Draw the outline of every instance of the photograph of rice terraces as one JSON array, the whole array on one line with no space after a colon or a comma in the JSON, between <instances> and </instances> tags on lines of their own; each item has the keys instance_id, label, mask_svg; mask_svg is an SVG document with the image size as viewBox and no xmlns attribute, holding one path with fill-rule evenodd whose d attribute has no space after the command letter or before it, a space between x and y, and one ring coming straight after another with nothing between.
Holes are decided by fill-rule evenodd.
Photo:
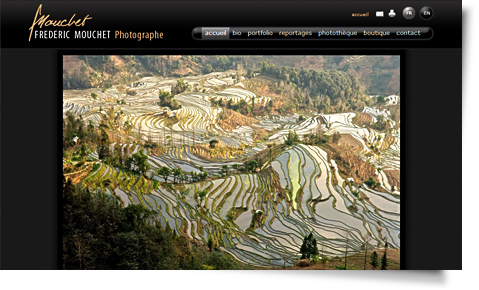
<instances>
[{"instance_id":1,"label":"photograph of rice terraces","mask_svg":"<svg viewBox=\"0 0 479 290\"><path fill-rule=\"evenodd\" d=\"M223 269L400 270L400 55L63 55L62 125L63 163L62 230L63 241L62 260L64 269Z\"/></svg>"}]
</instances>

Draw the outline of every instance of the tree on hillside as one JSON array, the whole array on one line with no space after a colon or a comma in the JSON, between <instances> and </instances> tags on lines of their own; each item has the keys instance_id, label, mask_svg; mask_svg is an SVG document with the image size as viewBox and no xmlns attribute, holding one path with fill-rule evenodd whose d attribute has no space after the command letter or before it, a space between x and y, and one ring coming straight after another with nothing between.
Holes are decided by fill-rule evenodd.
<instances>
[{"instance_id":1,"label":"tree on hillside","mask_svg":"<svg viewBox=\"0 0 479 290\"><path fill-rule=\"evenodd\" d=\"M180 94L186 91L186 89L190 86L186 83L185 83L183 79L178 79L175 87L172 88L172 94L175 95Z\"/></svg>"},{"instance_id":2,"label":"tree on hillside","mask_svg":"<svg viewBox=\"0 0 479 290\"><path fill-rule=\"evenodd\" d=\"M160 102L161 103L169 102L172 97L171 93L167 91L159 90L159 95L158 93Z\"/></svg>"},{"instance_id":3,"label":"tree on hillside","mask_svg":"<svg viewBox=\"0 0 479 290\"><path fill-rule=\"evenodd\" d=\"M85 144L82 144L80 150L80 155L82 160L84 160L86 158L87 154L87 150L88 150Z\"/></svg>"},{"instance_id":4,"label":"tree on hillside","mask_svg":"<svg viewBox=\"0 0 479 290\"><path fill-rule=\"evenodd\" d=\"M233 166L233 170L234 168L237 172L239 168L239 164L233 164L232 168Z\"/></svg>"},{"instance_id":5,"label":"tree on hillside","mask_svg":"<svg viewBox=\"0 0 479 290\"><path fill-rule=\"evenodd\" d=\"M101 138L99 146L97 148L99 159L104 160L110 157L111 155L110 148L109 150L110 142L107 132L103 129L101 129Z\"/></svg>"},{"instance_id":6,"label":"tree on hillside","mask_svg":"<svg viewBox=\"0 0 479 290\"><path fill-rule=\"evenodd\" d=\"M386 101L384 96L380 96L378 97L377 97L376 101L378 106L380 107L385 104L386 104Z\"/></svg>"},{"instance_id":7,"label":"tree on hillside","mask_svg":"<svg viewBox=\"0 0 479 290\"><path fill-rule=\"evenodd\" d=\"M207 191L206 190L202 190L198 192L198 196L199 196L201 202L203 202L203 201L207 194Z\"/></svg>"},{"instance_id":8,"label":"tree on hillside","mask_svg":"<svg viewBox=\"0 0 479 290\"><path fill-rule=\"evenodd\" d=\"M209 147L213 149L217 146L215 145L219 143L219 141L215 139L214 139L209 142Z\"/></svg>"},{"instance_id":9,"label":"tree on hillside","mask_svg":"<svg viewBox=\"0 0 479 290\"><path fill-rule=\"evenodd\" d=\"M124 131L128 134L130 134L133 127L132 123L129 121L125 121L123 125L123 127Z\"/></svg>"},{"instance_id":10,"label":"tree on hillside","mask_svg":"<svg viewBox=\"0 0 479 290\"><path fill-rule=\"evenodd\" d=\"M164 166L162 168L158 170L158 175L162 176L164 179L166 183L168 178L168 177L171 173L171 171L168 167Z\"/></svg>"},{"instance_id":11,"label":"tree on hillside","mask_svg":"<svg viewBox=\"0 0 479 290\"><path fill-rule=\"evenodd\" d=\"M254 77L254 73L252 69L248 69L247 73L246 74L246 78L252 78Z\"/></svg>"},{"instance_id":12,"label":"tree on hillside","mask_svg":"<svg viewBox=\"0 0 479 290\"><path fill-rule=\"evenodd\" d=\"M371 254L370 259L370 265L374 268L372 269L376 269L378 267L379 263L378 259L378 255L376 251L375 251Z\"/></svg>"},{"instance_id":13,"label":"tree on hillside","mask_svg":"<svg viewBox=\"0 0 479 290\"><path fill-rule=\"evenodd\" d=\"M213 248L213 242L214 244L213 239L214 238L210 237L209 236L207 245L208 247L210 252L211 252Z\"/></svg>"},{"instance_id":14,"label":"tree on hillside","mask_svg":"<svg viewBox=\"0 0 479 290\"><path fill-rule=\"evenodd\" d=\"M181 177L182 172L180 168L175 168L174 170L173 168L174 183L177 183L179 180L180 175Z\"/></svg>"},{"instance_id":15,"label":"tree on hillside","mask_svg":"<svg viewBox=\"0 0 479 290\"><path fill-rule=\"evenodd\" d=\"M160 90L158 94L159 98L159 105L169 107L174 110L179 108L180 106L176 100L174 99L174 95L167 91Z\"/></svg>"},{"instance_id":16,"label":"tree on hillside","mask_svg":"<svg viewBox=\"0 0 479 290\"><path fill-rule=\"evenodd\" d=\"M78 126L78 137L81 139L85 137L86 135L83 129L83 121L80 119ZM81 115L80 118L82 118Z\"/></svg>"},{"instance_id":17,"label":"tree on hillside","mask_svg":"<svg viewBox=\"0 0 479 290\"><path fill-rule=\"evenodd\" d=\"M387 270L388 264L387 257L387 253L388 243L386 242L385 246L385 250L383 256L381 260L381 268L379 269L383 270Z\"/></svg>"},{"instance_id":18,"label":"tree on hillside","mask_svg":"<svg viewBox=\"0 0 479 290\"><path fill-rule=\"evenodd\" d=\"M208 173L206 172L200 172L198 175L199 180L202 180L203 181L207 179Z\"/></svg>"},{"instance_id":19,"label":"tree on hillside","mask_svg":"<svg viewBox=\"0 0 479 290\"><path fill-rule=\"evenodd\" d=\"M304 258L310 259L312 255L313 256L315 255L319 255L319 251L317 247L317 242L315 238L313 236L311 232L309 235L304 237L303 242L303 243L300 249L300 253L302 254L301 259L306 259Z\"/></svg>"},{"instance_id":20,"label":"tree on hillside","mask_svg":"<svg viewBox=\"0 0 479 290\"><path fill-rule=\"evenodd\" d=\"M247 163L247 167L248 171L253 171L256 167L257 169L258 163L256 160L251 160Z\"/></svg>"},{"instance_id":21,"label":"tree on hillside","mask_svg":"<svg viewBox=\"0 0 479 290\"><path fill-rule=\"evenodd\" d=\"M142 152L140 151L136 153L129 157L125 159L125 164L128 169L132 171L137 171L144 175L145 175L148 170L150 169L150 165L148 163L148 156Z\"/></svg>"},{"instance_id":22,"label":"tree on hillside","mask_svg":"<svg viewBox=\"0 0 479 290\"><path fill-rule=\"evenodd\" d=\"M123 151L121 146L117 143L114 148L115 154L118 159L118 162L120 166L123 166L124 164L124 156Z\"/></svg>"},{"instance_id":23,"label":"tree on hillside","mask_svg":"<svg viewBox=\"0 0 479 290\"><path fill-rule=\"evenodd\" d=\"M273 106L273 101L271 100L269 101L268 102L266 107L267 109L265 110L269 113L270 113Z\"/></svg>"},{"instance_id":24,"label":"tree on hillside","mask_svg":"<svg viewBox=\"0 0 479 290\"><path fill-rule=\"evenodd\" d=\"M288 135L284 139L284 143L287 145L292 145L296 144L299 140L299 138L295 130L291 131L292 130L289 130Z\"/></svg>"},{"instance_id":25,"label":"tree on hillside","mask_svg":"<svg viewBox=\"0 0 479 290\"><path fill-rule=\"evenodd\" d=\"M228 175L229 171L228 165L223 165L222 168L222 172L226 173L224 174L227 175Z\"/></svg>"},{"instance_id":26,"label":"tree on hillside","mask_svg":"<svg viewBox=\"0 0 479 290\"><path fill-rule=\"evenodd\" d=\"M267 146L269 153L269 159L271 162L272 154L271 156L272 152L271 153L273 145L272 144L268 144Z\"/></svg>"},{"instance_id":27,"label":"tree on hillside","mask_svg":"<svg viewBox=\"0 0 479 290\"><path fill-rule=\"evenodd\" d=\"M212 67L211 63L207 63L203 68L202 70L203 74L208 74L212 72L213 71L213 67Z\"/></svg>"},{"instance_id":28,"label":"tree on hillside","mask_svg":"<svg viewBox=\"0 0 479 290\"><path fill-rule=\"evenodd\" d=\"M379 269L383 270L387 270L388 263L387 258L387 252L384 252L383 256L381 260L381 268Z\"/></svg>"}]
</instances>

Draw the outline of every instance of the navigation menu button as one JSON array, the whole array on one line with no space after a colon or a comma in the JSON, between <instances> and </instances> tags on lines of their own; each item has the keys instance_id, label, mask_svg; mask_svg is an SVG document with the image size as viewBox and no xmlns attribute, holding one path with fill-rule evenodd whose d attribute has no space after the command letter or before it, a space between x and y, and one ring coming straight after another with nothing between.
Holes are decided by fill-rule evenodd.
<instances>
[{"instance_id":1,"label":"navigation menu button","mask_svg":"<svg viewBox=\"0 0 479 290\"><path fill-rule=\"evenodd\" d=\"M202 27L202 32L201 30L202 35L202 39L209 40L222 40L229 39L229 36L230 32L229 27Z\"/></svg>"},{"instance_id":2,"label":"navigation menu button","mask_svg":"<svg viewBox=\"0 0 479 290\"><path fill-rule=\"evenodd\" d=\"M403 17L408 20L410 20L414 18L415 16L415 9L411 7L406 7L405 9L404 7L403 13Z\"/></svg>"},{"instance_id":3,"label":"navigation menu button","mask_svg":"<svg viewBox=\"0 0 479 290\"><path fill-rule=\"evenodd\" d=\"M428 6L424 6L420 11L420 15L422 19L427 20L431 19L432 18L434 13L431 7Z\"/></svg>"}]
</instances>

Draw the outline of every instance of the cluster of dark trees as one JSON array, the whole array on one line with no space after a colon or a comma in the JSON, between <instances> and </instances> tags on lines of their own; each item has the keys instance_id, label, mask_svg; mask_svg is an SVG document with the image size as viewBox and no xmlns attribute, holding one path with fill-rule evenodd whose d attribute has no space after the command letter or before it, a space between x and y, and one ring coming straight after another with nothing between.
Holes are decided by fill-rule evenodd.
<instances>
[{"instance_id":1,"label":"cluster of dark trees","mask_svg":"<svg viewBox=\"0 0 479 290\"><path fill-rule=\"evenodd\" d=\"M372 267L374 270L379 266L380 266L380 270L387 270L388 268L387 248L387 242L386 245L386 249L380 261L379 260L377 252L375 251L371 254L369 263Z\"/></svg>"},{"instance_id":2,"label":"cluster of dark trees","mask_svg":"<svg viewBox=\"0 0 479 290\"><path fill-rule=\"evenodd\" d=\"M63 179L63 219L62 223L63 251L62 257L64 269L243 269L247 267L232 258L214 250L210 252L205 248L194 244L187 238L179 235L168 227L162 229L157 213L149 210L140 205L131 205L127 207L123 207L115 196L108 195L100 191L92 192Z\"/></svg>"},{"instance_id":3,"label":"cluster of dark trees","mask_svg":"<svg viewBox=\"0 0 479 290\"><path fill-rule=\"evenodd\" d=\"M107 132L107 127L103 119L99 127L95 127L92 122L85 126L81 116L75 117L71 112L67 112L66 116L63 120L63 148L64 152L73 150L72 157L72 161L85 161L88 151L92 150L96 148L100 160L115 167L122 168L145 175L150 168L148 161L148 157L142 150L132 155L129 150L129 146L122 146L118 143L114 146L112 151L111 145L111 141ZM73 142L75 137L78 137L77 142Z\"/></svg>"},{"instance_id":4,"label":"cluster of dark trees","mask_svg":"<svg viewBox=\"0 0 479 290\"><path fill-rule=\"evenodd\" d=\"M257 160L250 160L246 162L245 162L244 166L246 173L251 172L253 172L258 166L259 165Z\"/></svg>"},{"instance_id":5,"label":"cluster of dark trees","mask_svg":"<svg viewBox=\"0 0 479 290\"><path fill-rule=\"evenodd\" d=\"M301 69L285 66L277 66L267 61L260 62L259 72L263 75L273 77L288 85L294 89L294 91L288 90L283 91L282 86L278 86L277 93L282 94L286 93L292 96L296 105L305 109L315 109L321 112L342 111L349 109L358 110L366 104L372 103L371 99L364 95L362 87L356 77L343 71L331 70L323 71L309 70L302 68Z\"/></svg>"},{"instance_id":6,"label":"cluster of dark trees","mask_svg":"<svg viewBox=\"0 0 479 290\"><path fill-rule=\"evenodd\" d=\"M146 173L150 168L150 166L148 162L148 155L144 154L141 150L136 153L132 154L131 156L126 158L125 163L125 167L131 171L139 172L141 174L146 175Z\"/></svg>"},{"instance_id":7,"label":"cluster of dark trees","mask_svg":"<svg viewBox=\"0 0 479 290\"><path fill-rule=\"evenodd\" d=\"M189 176L179 168L176 168L172 170L165 166L157 170L157 174L163 178L165 182L168 182L168 178L173 175L173 182L175 183L194 182L203 181L208 178L208 173L204 171L203 165L199 167L199 172L192 171ZM245 172L253 172L258 166L258 162L255 160L251 160L245 162L243 170ZM223 165L221 169L222 174L228 175L229 169L228 165ZM232 166L237 172L240 168L239 164L235 164Z\"/></svg>"},{"instance_id":8,"label":"cluster of dark trees","mask_svg":"<svg viewBox=\"0 0 479 290\"><path fill-rule=\"evenodd\" d=\"M193 172L192 170L191 175L191 179L193 182L202 181L206 180L208 176L208 173L201 170L199 173Z\"/></svg>"},{"instance_id":9,"label":"cluster of dark trees","mask_svg":"<svg viewBox=\"0 0 479 290\"><path fill-rule=\"evenodd\" d=\"M178 79L176 84L172 89L172 94L175 95L180 94L186 91L189 86L187 83L185 83L183 79Z\"/></svg>"},{"instance_id":10,"label":"cluster of dark trees","mask_svg":"<svg viewBox=\"0 0 479 290\"><path fill-rule=\"evenodd\" d=\"M168 182L168 177L173 176L174 183L195 182L200 181L204 181L208 177L208 173L204 171L203 167L201 165L200 169L200 172L197 173L192 171L190 176L189 176L179 168L176 168L172 170L169 168L165 166L161 167L163 168L158 169L157 173L160 177L161 175L165 181L166 182Z\"/></svg>"},{"instance_id":11,"label":"cluster of dark trees","mask_svg":"<svg viewBox=\"0 0 479 290\"><path fill-rule=\"evenodd\" d=\"M369 187L373 189L375 189L377 187L381 186L381 183L380 182L376 182L372 177L369 177L369 179L365 181L364 180L364 184L365 184Z\"/></svg>"},{"instance_id":12,"label":"cluster of dark trees","mask_svg":"<svg viewBox=\"0 0 479 290\"><path fill-rule=\"evenodd\" d=\"M284 143L289 146L292 145L296 144L300 141L299 138L299 137L295 130L289 130L288 135L284 139Z\"/></svg>"},{"instance_id":13,"label":"cluster of dark trees","mask_svg":"<svg viewBox=\"0 0 479 290\"><path fill-rule=\"evenodd\" d=\"M148 156L144 154L142 148L137 153L131 154L130 151L129 146L123 146L117 143L111 149L111 142L107 133L104 128L100 127L101 137L96 148L97 148L98 155L99 159L106 163L115 167L126 169L146 176L146 172L150 169L150 165L148 163Z\"/></svg>"},{"instance_id":14,"label":"cluster of dark trees","mask_svg":"<svg viewBox=\"0 0 479 290\"><path fill-rule=\"evenodd\" d=\"M171 92L172 93L165 91L160 90L159 93L159 105L168 107L173 110L179 109L181 106L174 98L175 95L180 94L186 91L189 86L187 83L185 83L183 79L178 79L176 85L172 87Z\"/></svg>"},{"instance_id":15,"label":"cluster of dark trees","mask_svg":"<svg viewBox=\"0 0 479 290\"><path fill-rule=\"evenodd\" d=\"M327 135L324 135L322 130L317 130L319 131L315 133L317 134L311 133L313 134L307 134L303 135L303 138L302 143L309 145L316 145L328 143L331 139L331 136ZM333 137L335 136L334 134Z\"/></svg>"},{"instance_id":16,"label":"cluster of dark trees","mask_svg":"<svg viewBox=\"0 0 479 290\"><path fill-rule=\"evenodd\" d=\"M66 114L66 118L63 119L62 127L63 135L63 157L75 161L79 161L75 166L79 168L83 165L86 160L88 152L94 148L102 139L102 134L97 131L91 120L87 126L81 116L77 117L73 115L69 110Z\"/></svg>"},{"instance_id":17,"label":"cluster of dark trees","mask_svg":"<svg viewBox=\"0 0 479 290\"><path fill-rule=\"evenodd\" d=\"M253 96L251 105L250 106L244 99L234 104L232 100L225 101L219 97L218 101L216 98L210 98L210 102L215 105L218 106L235 111L244 115L259 114L265 112L270 113L273 103L270 99L265 105L261 104L257 104Z\"/></svg>"},{"instance_id":18,"label":"cluster of dark trees","mask_svg":"<svg viewBox=\"0 0 479 290\"><path fill-rule=\"evenodd\" d=\"M332 140L332 142L337 143L340 138L339 133L336 133L331 136L322 134L324 132L320 129L310 134L305 134L301 140L295 130L289 130L288 135L284 139L284 143L289 146L294 145L300 143L310 145L317 145L326 143Z\"/></svg>"},{"instance_id":19,"label":"cluster of dark trees","mask_svg":"<svg viewBox=\"0 0 479 290\"><path fill-rule=\"evenodd\" d=\"M233 103L231 99L226 102L225 101L224 107L227 107L225 108L230 109L245 115L249 114L254 106L254 98L252 101L252 106L249 106L247 102L245 100L241 100L241 101L237 103ZM220 102L221 100L218 103L218 105L222 105Z\"/></svg>"},{"instance_id":20,"label":"cluster of dark trees","mask_svg":"<svg viewBox=\"0 0 479 290\"><path fill-rule=\"evenodd\" d=\"M367 126L369 127L376 130L380 132L384 132L388 127L389 123L387 119L386 121L382 115L379 115L376 117L377 121L378 122L372 123L369 125Z\"/></svg>"},{"instance_id":21,"label":"cluster of dark trees","mask_svg":"<svg viewBox=\"0 0 479 290\"><path fill-rule=\"evenodd\" d=\"M311 232L310 234L304 237L302 245L300 249L300 253L302 254L301 259L309 259L313 256L319 255L319 251L317 246L317 242L315 238L313 236Z\"/></svg>"},{"instance_id":22,"label":"cluster of dark trees","mask_svg":"<svg viewBox=\"0 0 479 290\"><path fill-rule=\"evenodd\" d=\"M85 143L95 143L100 140L100 136L96 130L94 125L91 121L86 125L81 116L77 117L69 110L66 114L66 118L63 118L62 124L63 134L63 148L66 149L70 147L77 145L73 140L74 137L77 137Z\"/></svg>"},{"instance_id":23,"label":"cluster of dark trees","mask_svg":"<svg viewBox=\"0 0 479 290\"><path fill-rule=\"evenodd\" d=\"M158 96L159 94L159 100L158 105L164 107L168 107L173 110L179 109L180 105L174 98L174 94L173 96L170 92L160 90Z\"/></svg>"},{"instance_id":24,"label":"cluster of dark trees","mask_svg":"<svg viewBox=\"0 0 479 290\"><path fill-rule=\"evenodd\" d=\"M319 254L319 251L317 245L317 240L313 237L312 233L304 237L302 245L300 249L301 259L311 259L315 261ZM387 270L388 266L387 252L388 244L386 241L385 246L385 250L383 255L380 261L377 253L375 250L369 257L369 263L375 270L379 265L381 270ZM340 266L336 266L335 268L341 270L348 270L347 263L347 248L346 249L345 260L345 264ZM323 264L323 270L324 268L324 264L328 262L327 257L322 257L321 261ZM365 252L364 269L366 269L366 261L367 249ZM349 239L347 239L347 246L348 248L348 243Z\"/></svg>"},{"instance_id":25,"label":"cluster of dark trees","mask_svg":"<svg viewBox=\"0 0 479 290\"><path fill-rule=\"evenodd\" d=\"M252 103L250 106L245 100L241 100L241 101L237 103L233 103L230 99L226 104L225 108L233 110L244 115L251 115L252 113L255 109L255 100L254 98L252 99ZM261 105L256 105L256 108L263 107L265 107Z\"/></svg>"}]
</instances>

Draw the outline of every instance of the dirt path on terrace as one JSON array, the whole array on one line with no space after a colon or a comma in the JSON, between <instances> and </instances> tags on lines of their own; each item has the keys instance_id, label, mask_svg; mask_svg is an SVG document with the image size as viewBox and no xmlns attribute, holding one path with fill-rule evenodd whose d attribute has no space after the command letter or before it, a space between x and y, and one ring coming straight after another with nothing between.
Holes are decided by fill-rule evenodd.
<instances>
[{"instance_id":1,"label":"dirt path on terrace","mask_svg":"<svg viewBox=\"0 0 479 290\"><path fill-rule=\"evenodd\" d=\"M374 177L376 181L377 179L375 174L376 170L374 166L368 163L358 156L357 152L352 151L346 146L340 146L331 142L327 144L329 146L322 146L322 149L328 153L328 158L335 160L338 166L340 172L347 177L353 177L356 183L362 184L362 180L366 180L370 177ZM338 142L342 140L343 136L342 135ZM345 138L344 142L348 142ZM359 141L355 140L356 141L360 143ZM362 143L361 148L362 150Z\"/></svg>"},{"instance_id":2,"label":"dirt path on terrace","mask_svg":"<svg viewBox=\"0 0 479 290\"><path fill-rule=\"evenodd\" d=\"M84 179L86 175L90 172L93 167L94 162L92 162L88 164L86 168L80 171L72 173L66 176L67 179L71 179L72 183L75 184L79 183L80 181Z\"/></svg>"},{"instance_id":3,"label":"dirt path on terrace","mask_svg":"<svg viewBox=\"0 0 479 290\"><path fill-rule=\"evenodd\" d=\"M352 151L352 152L357 153L361 152L363 149L363 144L359 141L353 137L349 134L340 134L341 138L339 139L338 144L339 146L347 148Z\"/></svg>"},{"instance_id":4,"label":"dirt path on terrace","mask_svg":"<svg viewBox=\"0 0 479 290\"><path fill-rule=\"evenodd\" d=\"M235 129L239 126L251 126L256 123L260 123L257 119L245 116L239 113L229 109L225 109L225 118L219 120L218 124L222 129L227 130L231 130Z\"/></svg>"}]
</instances>

